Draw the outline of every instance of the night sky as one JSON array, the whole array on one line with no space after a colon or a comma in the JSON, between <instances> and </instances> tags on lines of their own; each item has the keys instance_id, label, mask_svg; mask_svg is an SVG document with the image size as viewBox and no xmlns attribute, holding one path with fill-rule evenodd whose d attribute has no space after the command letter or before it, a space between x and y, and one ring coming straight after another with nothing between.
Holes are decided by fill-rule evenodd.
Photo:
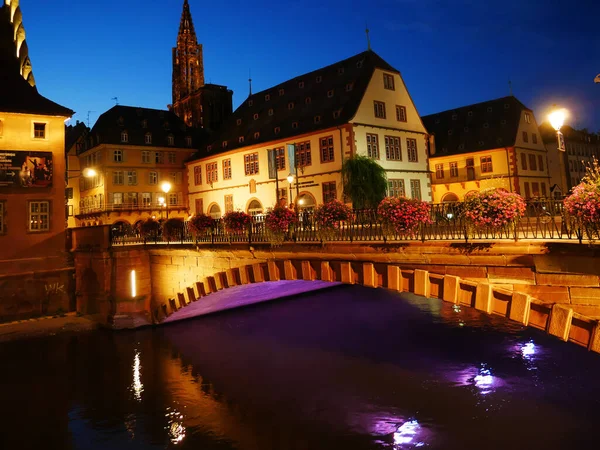
<instances>
[{"instance_id":1,"label":"night sky","mask_svg":"<svg viewBox=\"0 0 600 450\"><path fill-rule=\"evenodd\" d=\"M424 115L508 95L508 79L512 80L514 94L527 106L534 109L539 123L552 103L568 108L572 114L569 124L600 131L600 84L594 84L593 79L600 71L600 2L596 0L454 0L380 0L344 2L340 0L216 1L189 0L198 40L204 45L205 81L225 85L234 90L234 109L248 96L248 72L251 68L254 92L259 91L301 74L341 60L366 49L365 22L369 25L373 50L401 72L420 114ZM75 120L87 121L88 110L92 126L100 114L114 105L113 97L118 97L119 104L164 109L171 100L171 49L175 45L183 0L20 0L34 73L40 92L51 99L76 111Z\"/></svg>"}]
</instances>

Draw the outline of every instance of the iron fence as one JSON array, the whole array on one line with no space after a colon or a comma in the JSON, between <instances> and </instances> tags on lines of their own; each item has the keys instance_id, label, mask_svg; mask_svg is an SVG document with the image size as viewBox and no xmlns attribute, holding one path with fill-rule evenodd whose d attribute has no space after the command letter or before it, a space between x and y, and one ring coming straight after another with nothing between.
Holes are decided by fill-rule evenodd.
<instances>
[{"instance_id":1,"label":"iron fence","mask_svg":"<svg viewBox=\"0 0 600 450\"><path fill-rule=\"evenodd\" d=\"M561 200L528 200L525 215L518 222L502 228L473 228L463 216L463 204L458 202L431 205L430 215L431 223L421 224L413 234L386 235L376 210L354 210L349 220L339 222L334 230L328 234L325 240L342 242L395 241L419 241L442 240L468 241L505 239L576 240L581 243L585 240L600 239L599 226L584 227L574 218L568 215ZM137 229L121 230L113 229L111 235L111 245L158 244L248 243L270 243L270 236L265 227L264 216L255 216L245 231L236 233L226 232L223 219L214 219L212 227L203 233L193 235L186 221L167 238L160 229L153 233L143 235ZM284 241L323 243L323 234L311 211L303 211L297 215L296 220L285 233Z\"/></svg>"}]
</instances>

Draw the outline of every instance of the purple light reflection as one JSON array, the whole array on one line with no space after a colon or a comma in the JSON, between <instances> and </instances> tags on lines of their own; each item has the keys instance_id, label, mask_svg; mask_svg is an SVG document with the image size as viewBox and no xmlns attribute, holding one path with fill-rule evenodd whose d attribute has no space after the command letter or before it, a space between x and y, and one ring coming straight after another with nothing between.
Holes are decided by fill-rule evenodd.
<instances>
[{"instance_id":1,"label":"purple light reflection","mask_svg":"<svg viewBox=\"0 0 600 450\"><path fill-rule=\"evenodd\" d=\"M499 387L503 385L503 381L498 377L494 376L490 368L483 362L479 367L470 367L464 370L458 372L456 377L454 380L458 385L469 386L475 386L481 395L486 395L495 391Z\"/></svg>"}]
</instances>

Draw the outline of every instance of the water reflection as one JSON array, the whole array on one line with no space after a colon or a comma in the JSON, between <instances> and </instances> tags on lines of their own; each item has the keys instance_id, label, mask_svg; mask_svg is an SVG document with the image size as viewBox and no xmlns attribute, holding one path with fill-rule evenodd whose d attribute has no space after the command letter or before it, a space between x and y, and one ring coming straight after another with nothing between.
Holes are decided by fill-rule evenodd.
<instances>
[{"instance_id":1,"label":"water reflection","mask_svg":"<svg viewBox=\"0 0 600 450\"><path fill-rule=\"evenodd\" d=\"M183 423L184 416L176 409L167 407L167 411L165 415L168 423L166 427L170 441L175 444L178 444L183 441L186 436L186 429Z\"/></svg>"},{"instance_id":2,"label":"water reflection","mask_svg":"<svg viewBox=\"0 0 600 450\"><path fill-rule=\"evenodd\" d=\"M421 427L417 420L411 420L401 425L394 434L394 442L397 449L401 449L408 448L408 444L414 444L410 446L418 447L422 447L425 443L419 440L418 440Z\"/></svg>"},{"instance_id":3,"label":"water reflection","mask_svg":"<svg viewBox=\"0 0 600 450\"><path fill-rule=\"evenodd\" d=\"M142 397L142 392L144 391L144 387L141 381L141 371L140 352L136 349L134 358L133 367L133 380L131 388L132 392L133 390L134 397L137 401L141 401Z\"/></svg>"},{"instance_id":4,"label":"water reflection","mask_svg":"<svg viewBox=\"0 0 600 450\"><path fill-rule=\"evenodd\" d=\"M479 389L481 394L484 395L491 393L496 379L492 375L491 370L483 363L479 369L479 374L474 377L475 386Z\"/></svg>"}]
</instances>

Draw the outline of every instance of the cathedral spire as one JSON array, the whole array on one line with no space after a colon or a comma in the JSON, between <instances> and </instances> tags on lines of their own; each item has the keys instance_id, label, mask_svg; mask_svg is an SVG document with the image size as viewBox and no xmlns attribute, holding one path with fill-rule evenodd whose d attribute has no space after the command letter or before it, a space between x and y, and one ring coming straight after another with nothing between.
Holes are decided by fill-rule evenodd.
<instances>
[{"instance_id":1,"label":"cathedral spire","mask_svg":"<svg viewBox=\"0 0 600 450\"><path fill-rule=\"evenodd\" d=\"M8 2L0 0L0 67L4 70L8 70L18 72L31 86L35 87L35 81L32 70L31 63L28 53L28 49L22 13L18 1Z\"/></svg>"},{"instance_id":2,"label":"cathedral spire","mask_svg":"<svg viewBox=\"0 0 600 450\"><path fill-rule=\"evenodd\" d=\"M203 64L202 45L198 44L189 5L188 0L184 0L176 46L173 50L173 78L172 87L173 105L181 99L195 92L204 85L204 75ZM187 123L190 121L183 118Z\"/></svg>"}]
</instances>

